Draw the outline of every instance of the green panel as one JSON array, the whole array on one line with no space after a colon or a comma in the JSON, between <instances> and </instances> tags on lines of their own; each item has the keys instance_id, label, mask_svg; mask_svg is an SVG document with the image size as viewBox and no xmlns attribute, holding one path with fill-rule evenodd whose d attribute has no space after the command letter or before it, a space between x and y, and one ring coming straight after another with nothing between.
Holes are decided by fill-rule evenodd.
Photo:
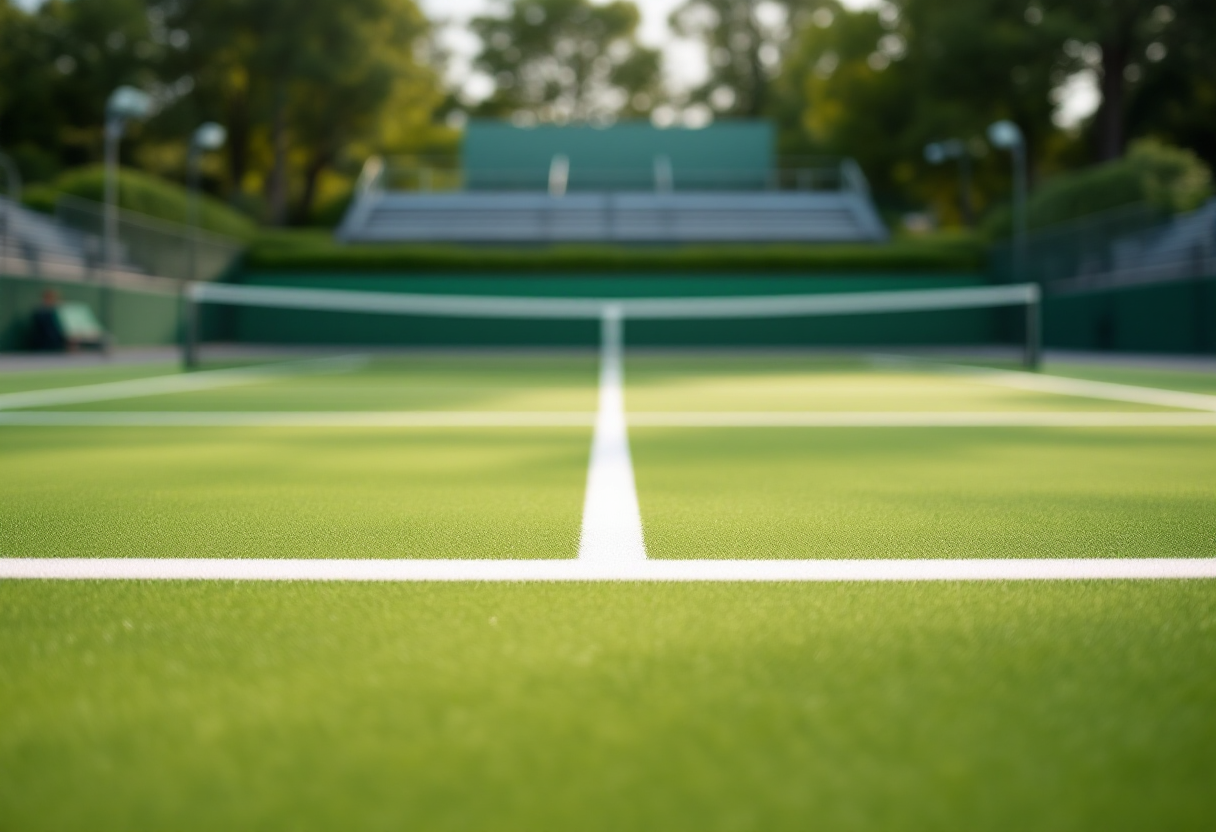
<instances>
[{"instance_id":1,"label":"green panel","mask_svg":"<svg viewBox=\"0 0 1216 832\"><path fill-rule=\"evenodd\" d=\"M517 187L545 189L551 162L556 155L565 155L569 161L569 189L631 186L651 189L654 185L655 157L666 157L671 164L676 186L728 181L737 187L759 188L774 165L772 125L759 121L740 121L696 129L659 129L646 122L623 123L604 129L587 126L521 128L495 121L473 121L467 127L462 148L462 162L472 190L505 185L502 173L519 174ZM605 179L604 172L612 172L612 178Z\"/></svg>"},{"instance_id":2,"label":"green panel","mask_svg":"<svg viewBox=\"0 0 1216 832\"><path fill-rule=\"evenodd\" d=\"M1216 278L1207 277L1160 285L1136 287L1094 294L1048 298L1045 307L1045 339L1048 346L1074 349L1155 352L1216 352Z\"/></svg>"},{"instance_id":3,"label":"green panel","mask_svg":"<svg viewBox=\"0 0 1216 832\"><path fill-rule=\"evenodd\" d=\"M103 290L95 285L66 281L44 280L2 276L0 280L0 350L18 350L27 348L31 316L40 304L42 292L49 288L57 289L64 304L85 304L99 320L103 317ZM178 301L176 294L115 290L111 293L112 331L117 345L156 345L177 343L179 330Z\"/></svg>"},{"instance_id":4,"label":"green panel","mask_svg":"<svg viewBox=\"0 0 1216 832\"><path fill-rule=\"evenodd\" d=\"M490 276L246 273L243 281L250 285L345 289L349 290L538 297L658 297L735 296L922 289L983 285L982 278L970 275L907 276L900 275L797 277L699 275L695 276L634 275L515 277ZM478 345L491 344L548 345L595 345L599 339L598 325L590 321L483 320L246 308L211 310L205 329L206 339L269 343L308 343ZM631 345L731 344L752 345L976 344L998 341L999 311L990 310L955 311L809 318L629 323L626 336Z\"/></svg>"}]
</instances>

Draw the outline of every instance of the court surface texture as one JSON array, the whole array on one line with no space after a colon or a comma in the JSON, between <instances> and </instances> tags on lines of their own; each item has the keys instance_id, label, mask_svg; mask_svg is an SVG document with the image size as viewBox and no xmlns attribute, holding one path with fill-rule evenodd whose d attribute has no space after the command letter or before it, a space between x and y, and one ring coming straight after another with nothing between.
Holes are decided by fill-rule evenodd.
<instances>
[{"instance_id":1,"label":"court surface texture","mask_svg":"<svg viewBox=\"0 0 1216 832\"><path fill-rule=\"evenodd\" d=\"M632 353L608 336L601 353L348 355L215 366L185 375L164 364L116 365L0 374L0 828L700 829L1207 828L1216 809L1216 375L1128 366L1052 363L1045 373L888 355Z\"/></svg>"}]
</instances>

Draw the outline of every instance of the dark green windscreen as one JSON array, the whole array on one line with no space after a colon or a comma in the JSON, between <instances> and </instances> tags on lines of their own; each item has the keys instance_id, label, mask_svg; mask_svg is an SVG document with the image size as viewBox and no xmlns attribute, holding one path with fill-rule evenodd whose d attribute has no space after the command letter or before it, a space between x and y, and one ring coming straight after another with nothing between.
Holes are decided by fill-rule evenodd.
<instances>
[{"instance_id":1,"label":"dark green windscreen","mask_svg":"<svg viewBox=\"0 0 1216 832\"><path fill-rule=\"evenodd\" d=\"M496 121L471 121L467 127L462 146L462 163L470 189L488 190L518 187L544 190L553 158L560 155L569 159L569 190L619 189L628 186L650 189L654 187L656 160L664 159L678 187L760 188L774 166L774 135L768 122L739 120L696 129L679 128L659 129L647 122L622 123L603 128L580 126L522 128Z\"/></svg>"}]
</instances>

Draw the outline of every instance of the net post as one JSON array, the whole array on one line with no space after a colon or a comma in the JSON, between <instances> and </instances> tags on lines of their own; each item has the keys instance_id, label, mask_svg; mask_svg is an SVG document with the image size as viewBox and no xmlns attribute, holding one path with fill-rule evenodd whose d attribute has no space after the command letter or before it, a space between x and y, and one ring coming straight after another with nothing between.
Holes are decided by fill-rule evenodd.
<instances>
[{"instance_id":1,"label":"net post","mask_svg":"<svg viewBox=\"0 0 1216 832\"><path fill-rule=\"evenodd\" d=\"M1028 284L1028 296L1025 308L1025 328L1024 365L1027 371L1035 372L1039 370L1041 365L1042 339L1042 303L1040 287L1036 284Z\"/></svg>"}]
</instances>

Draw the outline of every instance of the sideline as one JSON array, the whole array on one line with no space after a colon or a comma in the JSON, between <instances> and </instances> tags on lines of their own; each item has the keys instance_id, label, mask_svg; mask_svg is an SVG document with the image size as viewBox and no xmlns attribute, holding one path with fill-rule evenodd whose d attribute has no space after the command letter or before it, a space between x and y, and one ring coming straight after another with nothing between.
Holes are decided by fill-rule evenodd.
<instances>
[{"instance_id":1,"label":"sideline","mask_svg":"<svg viewBox=\"0 0 1216 832\"><path fill-rule=\"evenodd\" d=\"M1044 392L1067 396L1101 399L1191 410L1216 412L1216 395L1210 395L1116 383L1077 379L1043 373L1035 373L962 365L896 355L874 354L871 359L879 366L914 366L920 369L929 368L942 373L964 376L985 383L1034 392Z\"/></svg>"},{"instance_id":2,"label":"sideline","mask_svg":"<svg viewBox=\"0 0 1216 832\"><path fill-rule=\"evenodd\" d=\"M578 556L580 562L600 564L622 564L643 563L646 559L641 518L628 440L624 398L622 346L623 334L622 310L611 306L605 309L601 322L602 336L599 400L588 473Z\"/></svg>"},{"instance_id":3,"label":"sideline","mask_svg":"<svg viewBox=\"0 0 1216 832\"><path fill-rule=\"evenodd\" d=\"M345 560L240 559L0 558L0 579L75 580L147 580L521 582L857 582L1216 579L1216 559L1097 559L855 560L635 560L614 559L540 560Z\"/></svg>"},{"instance_id":4,"label":"sideline","mask_svg":"<svg viewBox=\"0 0 1216 832\"><path fill-rule=\"evenodd\" d=\"M292 375L314 372L350 372L366 363L367 357L356 355L285 362L259 366L183 373L122 381L7 393L0 394L0 410L35 407L44 407L207 390L231 386L261 383Z\"/></svg>"}]
</instances>

